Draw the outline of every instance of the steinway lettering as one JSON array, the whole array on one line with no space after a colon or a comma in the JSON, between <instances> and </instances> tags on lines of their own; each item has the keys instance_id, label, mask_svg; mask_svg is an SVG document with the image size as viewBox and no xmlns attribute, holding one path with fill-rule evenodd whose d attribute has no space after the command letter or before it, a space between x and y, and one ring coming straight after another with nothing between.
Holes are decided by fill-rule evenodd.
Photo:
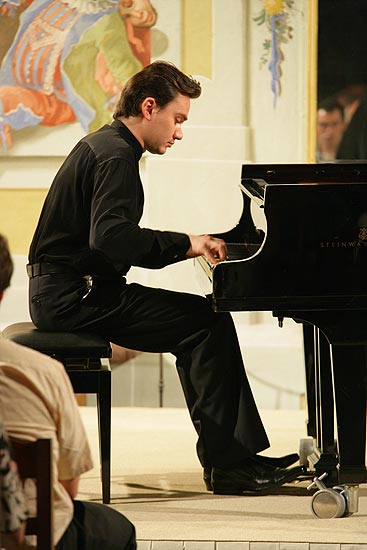
<instances>
[{"instance_id":1,"label":"steinway lettering","mask_svg":"<svg viewBox=\"0 0 367 550\"><path fill-rule=\"evenodd\" d=\"M321 241L320 243L320 247L323 248L366 248L367 246L367 241L360 241L354 240L356 241Z\"/></svg>"}]
</instances>

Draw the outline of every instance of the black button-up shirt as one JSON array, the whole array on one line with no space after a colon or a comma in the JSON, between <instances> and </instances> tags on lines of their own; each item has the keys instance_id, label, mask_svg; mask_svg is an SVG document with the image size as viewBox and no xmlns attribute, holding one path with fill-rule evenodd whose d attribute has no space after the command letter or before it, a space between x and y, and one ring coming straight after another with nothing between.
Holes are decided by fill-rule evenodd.
<instances>
[{"instance_id":1,"label":"black button-up shirt","mask_svg":"<svg viewBox=\"0 0 367 550\"><path fill-rule=\"evenodd\" d=\"M96 132L84 137L72 150L56 175L45 201L30 248L29 263L48 262L62 264L75 270L82 275L89 274L110 276L125 275L131 266L160 268L184 259L190 244L189 237L181 233L148 229L138 227L143 211L144 195L139 173L139 163L143 150L139 142L122 122L116 120L110 125L106 125Z\"/></svg>"}]
</instances>

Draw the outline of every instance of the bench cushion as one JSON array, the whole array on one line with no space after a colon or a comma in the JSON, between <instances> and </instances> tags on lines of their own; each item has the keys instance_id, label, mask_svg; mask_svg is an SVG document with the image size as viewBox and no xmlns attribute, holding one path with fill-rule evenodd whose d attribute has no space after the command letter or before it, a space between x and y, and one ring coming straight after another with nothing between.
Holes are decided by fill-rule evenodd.
<instances>
[{"instance_id":1,"label":"bench cushion","mask_svg":"<svg viewBox=\"0 0 367 550\"><path fill-rule=\"evenodd\" d=\"M2 336L19 344L39 351L44 354L58 357L89 358L107 358L111 357L112 353L110 342L101 336L96 334L82 331L70 332L47 332L37 329L33 323L28 322L10 324L2 331Z\"/></svg>"}]
</instances>

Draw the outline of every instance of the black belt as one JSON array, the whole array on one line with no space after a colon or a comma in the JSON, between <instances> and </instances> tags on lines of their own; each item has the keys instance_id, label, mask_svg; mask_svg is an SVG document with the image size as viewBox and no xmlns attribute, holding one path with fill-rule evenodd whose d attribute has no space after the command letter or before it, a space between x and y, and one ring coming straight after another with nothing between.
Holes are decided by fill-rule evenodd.
<instances>
[{"instance_id":1,"label":"black belt","mask_svg":"<svg viewBox=\"0 0 367 550\"><path fill-rule=\"evenodd\" d=\"M31 278L42 275L45 275L57 273L69 273L73 270L65 266L52 263L47 263L45 262L43 263L27 264L26 268L28 277Z\"/></svg>"}]
</instances>

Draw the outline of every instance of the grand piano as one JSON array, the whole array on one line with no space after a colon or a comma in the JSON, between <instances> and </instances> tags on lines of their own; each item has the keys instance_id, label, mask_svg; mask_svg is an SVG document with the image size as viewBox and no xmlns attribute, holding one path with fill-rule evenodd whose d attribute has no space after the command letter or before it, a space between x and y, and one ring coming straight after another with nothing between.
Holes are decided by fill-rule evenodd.
<instances>
[{"instance_id":1,"label":"grand piano","mask_svg":"<svg viewBox=\"0 0 367 550\"><path fill-rule=\"evenodd\" d=\"M206 280L207 293L215 311L271 311L281 327L284 318L291 318L303 324L308 412L307 430L313 444L308 459L308 467L318 475L327 472L326 485L359 484L367 481L365 453L366 446L367 284L367 163L332 163L324 164L243 165L240 186L243 198L243 211L237 227L220 235L228 244L228 259L214 266L203 257L197 259ZM251 214L252 200L264 211L267 228L263 231L257 228Z\"/></svg>"}]
</instances>

